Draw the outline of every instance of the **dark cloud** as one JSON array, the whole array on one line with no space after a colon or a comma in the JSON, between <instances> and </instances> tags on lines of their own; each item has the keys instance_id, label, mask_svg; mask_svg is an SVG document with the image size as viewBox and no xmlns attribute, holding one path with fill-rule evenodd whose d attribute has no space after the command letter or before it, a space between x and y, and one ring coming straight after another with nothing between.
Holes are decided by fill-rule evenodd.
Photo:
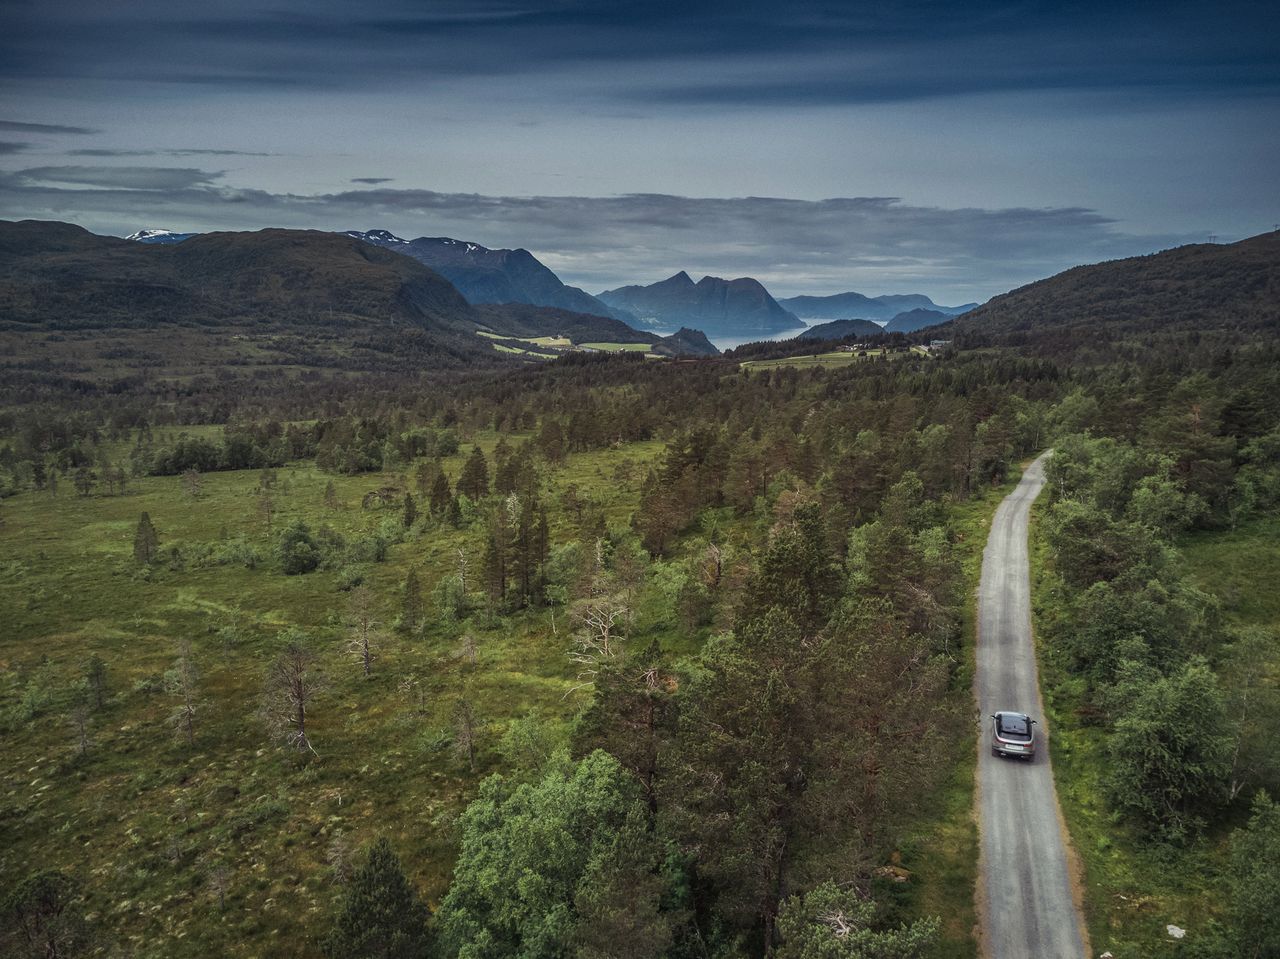
<instances>
[{"instance_id":1,"label":"dark cloud","mask_svg":"<svg viewBox=\"0 0 1280 959\"><path fill-rule=\"evenodd\" d=\"M93 129L75 126L68 126L0 120L0 131L51 134L74 134L78 135L91 134L99 132Z\"/></svg>"},{"instance_id":2,"label":"dark cloud","mask_svg":"<svg viewBox=\"0 0 1280 959\"><path fill-rule=\"evenodd\" d=\"M595 98L693 104L897 101L977 92L1102 89L1147 91L1155 96L1280 90L1280 60L1274 48L1280 17L1274 5L1241 0L1218 3L1086 0L1064 5L1050 0L833 4L822 0L711 2L556 0L420 3L409 0L280 0L266 9L252 0L225 0L195 17L186 5L146 0L121 6L75 0L29 6L0 45L0 76L152 81L237 88L358 89L480 75L507 76L609 68L611 84L581 86Z\"/></svg>"},{"instance_id":3,"label":"dark cloud","mask_svg":"<svg viewBox=\"0 0 1280 959\"><path fill-rule=\"evenodd\" d=\"M279 154L228 149L193 149L189 148L165 149L125 149L88 148L65 151L64 155L71 156L97 157L101 158L143 156L163 156L178 157L201 156L241 156L260 157L275 156Z\"/></svg>"},{"instance_id":4,"label":"dark cloud","mask_svg":"<svg viewBox=\"0 0 1280 959\"><path fill-rule=\"evenodd\" d=\"M393 178L377 177L359 177L357 178L351 178L350 182L355 183L375 185L384 183L393 182Z\"/></svg>"},{"instance_id":5,"label":"dark cloud","mask_svg":"<svg viewBox=\"0 0 1280 959\"><path fill-rule=\"evenodd\" d=\"M0 155L5 155L12 154L24 151L30 148L30 144L23 142L0 141Z\"/></svg>"},{"instance_id":6,"label":"dark cloud","mask_svg":"<svg viewBox=\"0 0 1280 959\"><path fill-rule=\"evenodd\" d=\"M35 182L30 171L0 177L0 206L28 217L50 218L74 209L78 219L95 229L126 234L143 221L179 230L244 229L278 226L339 230L379 226L406 237L449 235L495 247L527 247L568 281L595 291L628 283L648 283L684 269L695 275L757 276L779 295L857 290L870 293L923 291L942 302L981 299L1077 264L1154 251L1192 239L1181 235L1139 236L1123 233L1109 217L1088 209L951 209L915 205L889 197L836 198L811 201L764 197L704 198L647 193L612 197L542 196L508 197L383 188L314 195L281 194L208 185L214 174L185 170L206 179L180 189L66 190ZM76 182L107 176L99 171Z\"/></svg>"},{"instance_id":7,"label":"dark cloud","mask_svg":"<svg viewBox=\"0 0 1280 959\"><path fill-rule=\"evenodd\" d=\"M131 191L178 191L189 188L207 186L222 176L222 172L211 172L193 168L149 167L64 166L47 166L22 169L12 175L19 183L36 184L45 183L112 188Z\"/></svg>"}]
</instances>

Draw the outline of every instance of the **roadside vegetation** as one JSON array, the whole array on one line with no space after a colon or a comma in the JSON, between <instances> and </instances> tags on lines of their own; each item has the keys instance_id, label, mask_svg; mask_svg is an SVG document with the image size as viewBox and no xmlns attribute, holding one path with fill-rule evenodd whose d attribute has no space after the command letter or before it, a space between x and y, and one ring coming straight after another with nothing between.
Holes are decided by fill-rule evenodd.
<instances>
[{"instance_id":1,"label":"roadside vegetation","mask_svg":"<svg viewBox=\"0 0 1280 959\"><path fill-rule=\"evenodd\" d=\"M1265 956L1280 949L1274 919L1280 875L1276 808L1272 799L1280 789L1280 617L1270 585L1280 574L1274 538L1280 494L1280 437L1263 395L1275 371L1244 366L1233 383L1192 375L1153 395L1144 416L1119 436L1099 428L1103 410L1080 395L1063 404L1083 431L1061 436L1046 471L1048 497L1038 510L1034 537L1036 622L1045 666L1046 703L1053 720L1055 774L1064 811L1085 872L1087 915L1094 947L1121 955L1149 955L1156 949L1196 957Z\"/></svg>"}]
</instances>

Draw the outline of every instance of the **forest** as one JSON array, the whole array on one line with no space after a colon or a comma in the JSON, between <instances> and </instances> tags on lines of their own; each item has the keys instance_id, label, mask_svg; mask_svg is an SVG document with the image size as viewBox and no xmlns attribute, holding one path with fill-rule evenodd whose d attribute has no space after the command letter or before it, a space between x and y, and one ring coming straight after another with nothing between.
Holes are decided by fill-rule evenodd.
<instances>
[{"instance_id":1,"label":"forest","mask_svg":"<svg viewBox=\"0 0 1280 959\"><path fill-rule=\"evenodd\" d=\"M634 355L574 355L514 368L165 382L148 376L73 390L52 375L26 401L9 391L0 418L0 727L5 757L0 803L0 887L13 954L56 943L56 955L592 957L904 957L973 956L973 594L987 520L1023 463L1049 447L1047 495L1036 515L1036 622L1071 775L1096 776L1097 796L1066 803L1089 881L1106 892L1088 905L1095 947L1123 943L1154 916L1120 914L1113 894L1175 897L1166 874L1195 870L1195 927L1168 954L1203 957L1280 955L1278 614L1244 616L1193 574L1196 555L1223 537L1270 536L1280 498L1280 351L1273 321L1208 330L1153 326L1146 314L1108 329L1105 346L1042 327L964 331L945 355L888 355L838 369L740 370L742 357L784 356L794 347L757 344L722 359L653 362ZM1261 549L1257 577L1280 570L1273 549Z\"/></svg>"}]
</instances>

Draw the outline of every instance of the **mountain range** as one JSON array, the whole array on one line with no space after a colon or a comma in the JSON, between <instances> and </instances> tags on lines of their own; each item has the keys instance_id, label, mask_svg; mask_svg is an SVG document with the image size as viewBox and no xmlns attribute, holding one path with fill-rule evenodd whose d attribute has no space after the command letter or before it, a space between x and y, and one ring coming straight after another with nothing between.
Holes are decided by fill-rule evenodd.
<instances>
[{"instance_id":1,"label":"mountain range","mask_svg":"<svg viewBox=\"0 0 1280 959\"><path fill-rule=\"evenodd\" d=\"M447 278L470 304L523 304L615 319L634 327L638 325L660 330L689 326L717 336L765 338L802 325L802 320L862 318L882 322L890 332L909 332L940 321L920 310L949 316L966 312L977 304L949 307L939 306L923 294L899 294L870 297L854 292L821 297L803 295L776 301L759 281L749 278L729 280L708 276L696 283L683 271L650 286L626 286L594 296L563 281L526 249L491 249L472 242L445 237L420 237L409 241L384 229L344 232L346 236L411 257ZM142 244L175 245L199 235L147 228L126 238Z\"/></svg>"},{"instance_id":2,"label":"mountain range","mask_svg":"<svg viewBox=\"0 0 1280 959\"><path fill-rule=\"evenodd\" d=\"M385 230L348 231L346 235L410 256L444 276L473 304L516 303L552 307L633 322L634 318L623 312L612 308L581 289L564 284L557 275L525 249L490 249L475 243L444 237L422 237L412 240L405 240Z\"/></svg>"},{"instance_id":3,"label":"mountain range","mask_svg":"<svg viewBox=\"0 0 1280 959\"><path fill-rule=\"evenodd\" d=\"M600 293L599 298L609 305L634 315L641 324L659 328L686 326L700 329L712 336L767 336L803 325L794 315L782 308L757 280L749 278L727 280L706 275L696 284L686 272L682 271L667 279L647 286L626 286Z\"/></svg>"},{"instance_id":4,"label":"mountain range","mask_svg":"<svg viewBox=\"0 0 1280 959\"><path fill-rule=\"evenodd\" d=\"M871 297L854 291L826 296L800 296L778 299L779 304L803 320L863 319L887 322L905 312L920 309L935 311L948 315L958 315L974 308L979 304L970 303L955 307L939 306L924 294L894 294Z\"/></svg>"},{"instance_id":5,"label":"mountain range","mask_svg":"<svg viewBox=\"0 0 1280 959\"><path fill-rule=\"evenodd\" d=\"M190 375L193 369L268 367L411 371L510 362L511 354L498 353L478 332L522 336L572 333L574 342L642 342L667 355L717 352L704 338L669 339L632 330L615 319L519 304L472 306L447 279L416 260L348 236L329 232L271 229L247 233L207 233L174 243L147 243L95 235L72 224L34 221L0 222L0 352L30 360L37 353L41 367L102 377L121 375L142 365L168 376Z\"/></svg>"}]
</instances>

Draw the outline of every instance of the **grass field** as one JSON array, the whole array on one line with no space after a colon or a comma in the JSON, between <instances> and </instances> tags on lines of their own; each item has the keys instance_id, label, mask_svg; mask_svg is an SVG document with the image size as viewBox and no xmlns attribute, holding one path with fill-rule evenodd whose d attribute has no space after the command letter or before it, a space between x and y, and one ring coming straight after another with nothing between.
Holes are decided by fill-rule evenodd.
<instances>
[{"instance_id":1,"label":"grass field","mask_svg":"<svg viewBox=\"0 0 1280 959\"><path fill-rule=\"evenodd\" d=\"M58 496L26 494L4 501L0 562L0 703L7 721L0 778L0 886L7 886L40 862L71 869L90 890L90 909L105 935L138 956L316 955L314 937L326 929L338 888L330 881L325 856L339 831L356 847L380 834L392 839L428 899L438 899L452 866L455 819L481 778L500 764L495 748L508 722L534 708L550 719L567 719L580 704L563 625L556 637L545 612L448 624L431 613L431 591L456 565L460 547L478 564L478 529L420 528L364 572L385 627L396 618L406 571L418 568L429 613L427 628L413 635L388 630L373 676L365 681L345 651L344 594L334 571L285 577L270 558L273 540L255 511L258 472L206 474L198 499L188 498L178 477L135 479L126 496L80 497L65 483ZM312 636L329 683L310 717L317 758L303 765L268 741L255 715L264 671L290 622ZM337 477L298 464L279 471L277 530L296 517L352 537L396 519L397 511L361 510L361 495L381 482L377 476ZM554 480L601 504L611 525L624 526L634 506L643 468L663 447L655 441L571 458ZM131 557L133 533L142 510L150 513L164 547L179 545L189 554L241 537L264 554L262 567L188 565L141 576ZM174 703L160 682L183 638L192 640L203 676L195 749L178 742L164 722ZM68 714L73 690L94 653L107 662L108 701L89 721L89 752L79 758ZM450 750L451 710L465 695L482 723L476 772ZM210 883L222 868L230 878L226 910L219 912ZM474 666L458 656L466 630L479 640ZM324 487L332 479L344 508L333 512L323 505ZM568 539L569 520L552 508L553 536ZM660 638L669 623L642 623L638 627ZM453 479L461 471L462 452L444 464ZM424 699L400 688L406 678L417 679ZM497 437L485 434L478 443L490 451Z\"/></svg>"},{"instance_id":2,"label":"grass field","mask_svg":"<svg viewBox=\"0 0 1280 959\"><path fill-rule=\"evenodd\" d=\"M841 367L883 356L885 351L881 350L868 350L865 355L840 351L809 355L788 357L776 359L743 361L740 365L741 368L753 371L765 370L783 367L802 368L824 368Z\"/></svg>"},{"instance_id":3,"label":"grass field","mask_svg":"<svg viewBox=\"0 0 1280 959\"><path fill-rule=\"evenodd\" d=\"M579 345L585 348L608 352L648 352L651 348L651 344L641 343L622 343L588 342Z\"/></svg>"}]
</instances>

